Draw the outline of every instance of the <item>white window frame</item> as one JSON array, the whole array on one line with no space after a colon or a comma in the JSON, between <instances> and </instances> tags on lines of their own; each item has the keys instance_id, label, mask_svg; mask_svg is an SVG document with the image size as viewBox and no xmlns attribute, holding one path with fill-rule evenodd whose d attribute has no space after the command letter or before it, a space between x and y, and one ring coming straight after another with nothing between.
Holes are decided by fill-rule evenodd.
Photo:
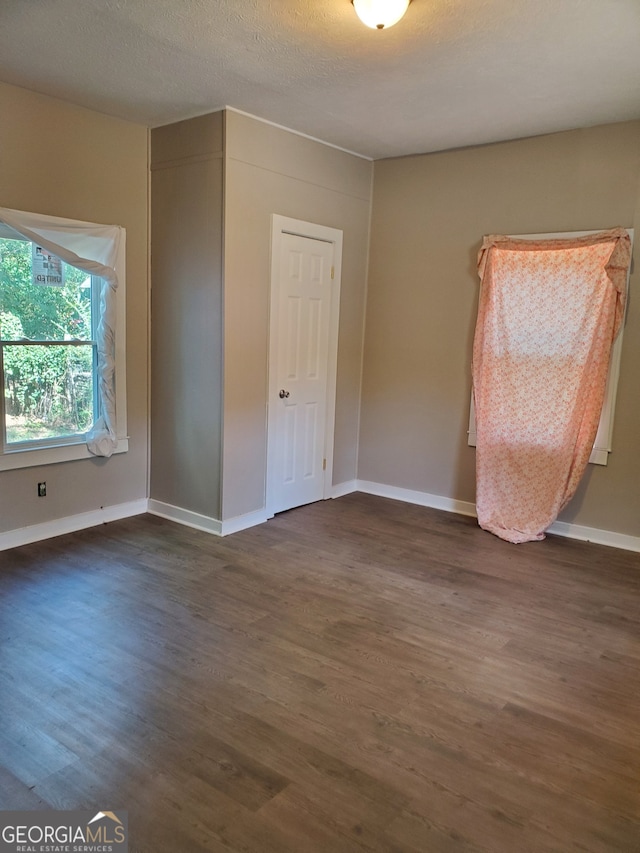
<instances>
[{"instance_id":1,"label":"white window frame","mask_svg":"<svg viewBox=\"0 0 640 853\"><path fill-rule=\"evenodd\" d=\"M29 446L0 447L0 471L12 470L76 460L98 458L88 450L84 434L71 438L67 436L57 439L46 439L41 446ZM115 379L116 383L117 443L114 453L128 452L126 392L126 269L124 243L118 255L115 268L118 279L118 286L116 290ZM0 223L0 237L16 240L16 232ZM0 414L4 419L4 385L0 390Z\"/></svg>"},{"instance_id":2,"label":"white window frame","mask_svg":"<svg viewBox=\"0 0 640 853\"><path fill-rule=\"evenodd\" d=\"M612 349L604 400L598 429L589 461L590 463L606 466L608 462L608 456L612 449L612 440L616 399L621 359L624 327L626 323L626 309L625 315ZM545 233L541 234L509 235L509 239L551 240L576 238L601 233L603 229L584 231ZM474 400L472 387L468 432L468 445L476 447L476 430ZM633 250L634 228L625 229L630 237L631 245ZM626 289L628 293L631 263L627 273Z\"/></svg>"}]
</instances>

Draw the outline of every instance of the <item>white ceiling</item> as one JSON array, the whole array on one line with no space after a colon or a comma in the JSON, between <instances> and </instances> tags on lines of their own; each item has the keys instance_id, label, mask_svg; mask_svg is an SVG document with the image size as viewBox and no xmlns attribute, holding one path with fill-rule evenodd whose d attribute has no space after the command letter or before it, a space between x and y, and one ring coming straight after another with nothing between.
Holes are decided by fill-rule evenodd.
<instances>
[{"instance_id":1,"label":"white ceiling","mask_svg":"<svg viewBox=\"0 0 640 853\"><path fill-rule=\"evenodd\" d=\"M413 0L404 19L390 30L370 31L358 21L349 0L0 0L0 79L123 118L154 126L215 110L228 105L373 158L439 150L640 117L640 0Z\"/></svg>"}]
</instances>

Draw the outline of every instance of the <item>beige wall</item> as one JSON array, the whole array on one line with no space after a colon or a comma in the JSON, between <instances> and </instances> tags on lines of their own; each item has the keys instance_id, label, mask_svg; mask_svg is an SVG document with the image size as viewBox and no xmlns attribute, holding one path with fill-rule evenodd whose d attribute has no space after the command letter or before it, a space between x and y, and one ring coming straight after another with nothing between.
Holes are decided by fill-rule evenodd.
<instances>
[{"instance_id":1,"label":"beige wall","mask_svg":"<svg viewBox=\"0 0 640 853\"><path fill-rule=\"evenodd\" d=\"M216 519L220 519L222 399L222 290L223 116L220 112L152 130L151 139L152 177L152 241L151 456L150 498Z\"/></svg>"},{"instance_id":2,"label":"beige wall","mask_svg":"<svg viewBox=\"0 0 640 853\"><path fill-rule=\"evenodd\" d=\"M271 229L271 214L278 214L344 230L344 235L337 384L335 444L333 478L336 484L356 478L356 467L362 343L372 163L232 111L226 111L225 225L225 274L224 297L225 325L223 492L223 520L260 510L265 503L267 370Z\"/></svg>"},{"instance_id":3,"label":"beige wall","mask_svg":"<svg viewBox=\"0 0 640 853\"><path fill-rule=\"evenodd\" d=\"M122 225L127 231L127 373L129 452L107 459L92 459L0 473L0 532L144 498L147 485L147 129L4 84L0 84L0 206L95 222ZM37 481L47 481L47 498L37 498Z\"/></svg>"},{"instance_id":4,"label":"beige wall","mask_svg":"<svg viewBox=\"0 0 640 853\"><path fill-rule=\"evenodd\" d=\"M376 162L375 171L358 476L362 479L471 502L475 500L475 451L466 444L470 386L471 345L477 305L478 282L474 264L483 233L528 233L607 228L617 225L636 228L636 241L640 240L640 122L632 122L462 150ZM640 273L635 266L625 335L612 452L607 468L591 465L578 493L560 518L574 523L640 536L640 396L637 391L640 366Z\"/></svg>"},{"instance_id":5,"label":"beige wall","mask_svg":"<svg viewBox=\"0 0 640 853\"><path fill-rule=\"evenodd\" d=\"M472 336L477 300L475 258L482 235L632 226L640 240L640 121L506 143L376 163L368 293L366 283L372 166L369 162L229 110L223 175L220 137L215 145L205 132L183 137L158 133L157 160L167 166L160 182L164 215L174 202L190 218L205 219L215 257L209 265L195 264L188 282L158 305L160 332L154 344L157 446L151 496L223 520L261 510L265 497L270 221L272 212L344 230L344 245L337 385L334 484L358 478L461 500L474 501L474 450L466 446ZM146 497L147 480L147 129L0 83L0 205L73 218L120 224L127 229L127 355L129 452L124 455L0 473L0 532ZM612 452L607 468L592 466L563 520L640 536L640 456L636 445L640 429L640 397L636 392L640 359L640 274L632 276ZM204 413L202 434L167 414L185 410L174 375L164 384L162 367L184 358L196 367L197 379L190 386ZM183 348L194 345L194 323L203 342L196 360ZM361 413L360 392L365 296L367 301ZM48 498L37 499L36 482L47 479ZM224 214L224 292L219 246ZM180 191L175 184L178 164L186 168ZM193 228L175 232L186 247ZM191 480L184 483L176 473L190 470ZM199 286L211 274L214 287ZM224 210L219 206L224 177Z\"/></svg>"}]
</instances>

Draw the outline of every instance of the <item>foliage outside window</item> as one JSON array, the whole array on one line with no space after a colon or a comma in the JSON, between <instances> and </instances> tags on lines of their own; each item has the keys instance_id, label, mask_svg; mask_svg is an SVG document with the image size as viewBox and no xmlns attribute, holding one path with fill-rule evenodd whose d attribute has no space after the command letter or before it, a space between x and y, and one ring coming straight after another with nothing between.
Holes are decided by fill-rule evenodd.
<instances>
[{"instance_id":1,"label":"foliage outside window","mask_svg":"<svg viewBox=\"0 0 640 853\"><path fill-rule=\"evenodd\" d=\"M125 325L126 231L121 227L0 207L0 378L3 382L0 397L0 471L127 452L128 446L126 426L126 370Z\"/></svg>"},{"instance_id":2,"label":"foliage outside window","mask_svg":"<svg viewBox=\"0 0 640 853\"><path fill-rule=\"evenodd\" d=\"M97 416L95 327L97 310L95 299L100 280L45 253L44 258L52 261L60 275L48 277L56 283L47 282L45 276L37 276L33 260L40 248L25 240L0 238L0 354L3 376L4 400L3 436L6 450L65 442L82 441Z\"/></svg>"}]
</instances>

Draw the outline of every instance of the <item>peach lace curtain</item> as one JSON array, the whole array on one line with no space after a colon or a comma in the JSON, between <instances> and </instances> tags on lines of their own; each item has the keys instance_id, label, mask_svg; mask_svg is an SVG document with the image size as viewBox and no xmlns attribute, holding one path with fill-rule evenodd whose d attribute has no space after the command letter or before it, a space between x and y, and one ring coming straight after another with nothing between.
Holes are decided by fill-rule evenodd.
<instances>
[{"instance_id":1,"label":"peach lace curtain","mask_svg":"<svg viewBox=\"0 0 640 853\"><path fill-rule=\"evenodd\" d=\"M545 532L574 494L587 465L597 431L604 396L611 349L623 318L631 246L626 230L616 229L570 240L521 240L500 236L485 237L478 259L481 292L473 352L473 376L477 439L477 512L480 526L506 540L515 543L543 539Z\"/></svg>"}]
</instances>

